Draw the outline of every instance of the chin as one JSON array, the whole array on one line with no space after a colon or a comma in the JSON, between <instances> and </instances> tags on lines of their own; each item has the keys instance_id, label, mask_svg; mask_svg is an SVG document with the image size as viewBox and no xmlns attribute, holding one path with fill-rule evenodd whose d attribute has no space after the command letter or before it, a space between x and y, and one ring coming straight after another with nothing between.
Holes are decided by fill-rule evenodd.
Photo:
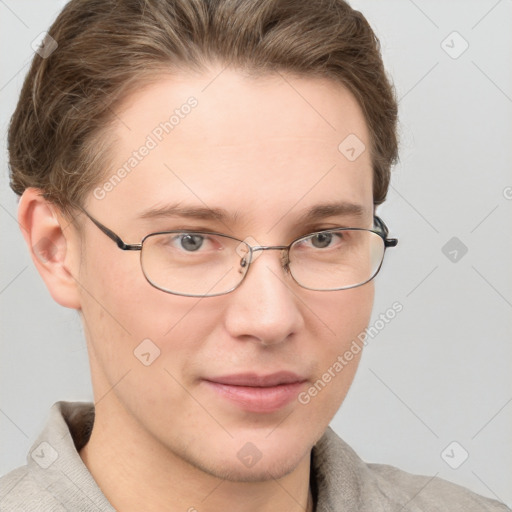
<instances>
[{"instance_id":1,"label":"chin","mask_svg":"<svg viewBox=\"0 0 512 512\"><path fill-rule=\"evenodd\" d=\"M304 455L298 455L296 451L293 456L286 454L277 458L274 453L265 458L264 456L251 467L246 467L237 459L215 463L211 461L205 461L196 465L200 469L204 472L214 477L232 482L262 482L280 479L291 473L296 469L303 459Z\"/></svg>"},{"instance_id":2,"label":"chin","mask_svg":"<svg viewBox=\"0 0 512 512\"><path fill-rule=\"evenodd\" d=\"M305 436L303 432L289 432L283 431L281 436L277 430L271 434L266 430L264 434L256 435L247 432L243 435L237 435L232 439L226 442L215 443L215 450L206 445L201 448L185 453L181 452L181 457L200 470L217 478L233 482L261 482L283 478L294 471L305 459L309 460L311 449L319 437L317 432L311 432Z\"/></svg>"}]
</instances>

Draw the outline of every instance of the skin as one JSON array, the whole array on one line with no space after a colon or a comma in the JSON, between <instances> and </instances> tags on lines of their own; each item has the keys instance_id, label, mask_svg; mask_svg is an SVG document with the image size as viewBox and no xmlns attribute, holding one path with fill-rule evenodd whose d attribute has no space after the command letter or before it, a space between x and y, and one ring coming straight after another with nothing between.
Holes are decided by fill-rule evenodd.
<instances>
[{"instance_id":1,"label":"skin","mask_svg":"<svg viewBox=\"0 0 512 512\"><path fill-rule=\"evenodd\" d=\"M77 309L82 317L88 348L97 416L89 443L79 453L113 507L123 511L233 511L251 512L311 510L310 478L310 453L345 398L359 362L360 353L306 406L295 400L273 413L248 413L208 388L202 378L244 372L265 374L288 369L308 379L301 391L306 390L326 372L369 322L374 296L373 282L349 290L324 292L301 289L281 266L279 250L259 253L242 285L230 294L200 299L164 293L148 284L140 270L139 251L122 251L82 214L80 232L33 189L26 189L19 206L19 220L36 265L53 298L63 306ZM290 77L284 74L249 79L234 70L211 67L211 72L165 76L127 98L120 107L111 133L116 137L112 172L124 163L154 128L192 95L199 103L120 184L99 201L91 192L84 206L90 214L130 243L138 243L147 233L168 229L208 229L245 239L250 236L261 245L286 245L300 235L337 226L371 227L373 211L371 156L367 149L352 163L337 149L340 142L353 132L370 148L367 126L355 98L341 86L326 79ZM178 218L138 220L143 209L175 201L198 206L221 207L239 215L236 223ZM297 222L300 213L318 203L344 200L364 206L364 217L334 216L306 225ZM147 337L160 348L160 356L149 366L142 365L132 352ZM248 441L257 447L262 457L253 467L244 466L236 454Z\"/></svg>"}]
</instances>

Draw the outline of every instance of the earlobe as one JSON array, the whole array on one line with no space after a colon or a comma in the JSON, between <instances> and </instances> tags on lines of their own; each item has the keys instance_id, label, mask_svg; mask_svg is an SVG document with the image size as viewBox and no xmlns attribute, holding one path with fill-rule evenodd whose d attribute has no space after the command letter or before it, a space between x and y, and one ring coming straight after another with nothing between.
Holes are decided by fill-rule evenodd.
<instances>
[{"instance_id":1,"label":"earlobe","mask_svg":"<svg viewBox=\"0 0 512 512\"><path fill-rule=\"evenodd\" d=\"M18 209L18 221L33 261L39 273L43 279L53 299L62 306L74 309L80 309L80 303L79 286L76 280L80 253L79 240L71 225L65 223L63 216L57 211L57 207L46 200L42 195L41 190L34 188L27 188L21 197Z\"/></svg>"}]
</instances>

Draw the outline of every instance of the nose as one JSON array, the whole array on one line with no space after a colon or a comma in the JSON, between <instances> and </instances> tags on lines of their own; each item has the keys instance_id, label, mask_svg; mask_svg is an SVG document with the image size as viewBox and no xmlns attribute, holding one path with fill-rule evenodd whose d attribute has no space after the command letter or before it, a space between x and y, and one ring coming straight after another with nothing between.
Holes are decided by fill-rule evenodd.
<instances>
[{"instance_id":1,"label":"nose","mask_svg":"<svg viewBox=\"0 0 512 512\"><path fill-rule=\"evenodd\" d=\"M297 332L302 328L304 320L299 306L301 302L298 297L298 286L283 267L282 254L280 250L255 252L251 265L245 278L238 288L229 294L230 303L227 308L225 320L228 332L235 338L249 340L265 345L273 345L283 342L292 334Z\"/></svg>"}]
</instances>

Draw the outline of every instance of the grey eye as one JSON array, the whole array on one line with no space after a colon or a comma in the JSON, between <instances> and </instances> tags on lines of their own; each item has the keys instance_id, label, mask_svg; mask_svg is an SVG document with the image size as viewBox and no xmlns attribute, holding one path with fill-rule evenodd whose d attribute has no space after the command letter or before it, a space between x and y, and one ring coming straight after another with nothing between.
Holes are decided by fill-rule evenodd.
<instances>
[{"instance_id":1,"label":"grey eye","mask_svg":"<svg viewBox=\"0 0 512 512\"><path fill-rule=\"evenodd\" d=\"M198 235L187 234L180 237L181 246L188 251L195 251L199 249L202 245L204 240L204 236Z\"/></svg>"},{"instance_id":2,"label":"grey eye","mask_svg":"<svg viewBox=\"0 0 512 512\"><path fill-rule=\"evenodd\" d=\"M317 248L323 248L328 247L331 242L333 237L333 233L320 233L313 235L311 238L312 245Z\"/></svg>"}]
</instances>

